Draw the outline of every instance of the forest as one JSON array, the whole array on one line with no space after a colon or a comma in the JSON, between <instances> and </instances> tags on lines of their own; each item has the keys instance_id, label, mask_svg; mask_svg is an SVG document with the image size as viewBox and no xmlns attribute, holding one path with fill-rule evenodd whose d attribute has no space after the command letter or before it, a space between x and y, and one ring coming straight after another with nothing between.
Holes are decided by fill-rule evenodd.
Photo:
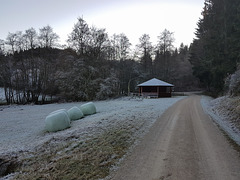
<instances>
[{"instance_id":1,"label":"forest","mask_svg":"<svg viewBox=\"0 0 240 180\"><path fill-rule=\"evenodd\" d=\"M139 82L155 77L175 84L177 90L189 90L195 87L195 79L192 75L191 65L188 59L190 49L182 44L178 49L173 47L174 38L172 33L166 29L159 35L159 44L154 46L151 42L149 34L144 34L139 38L139 42L134 53L131 52L129 39L123 34L115 34L110 38L105 29L90 27L84 19L78 18L67 40L69 46L63 47L58 47L57 42L59 37L49 25L42 28L37 32L33 27L23 32L9 33L5 41L1 41L0 71L1 84L4 88L6 98L8 103L45 103L46 96L58 96L61 100L72 101L84 101L96 99L104 99L129 94L127 93L137 91L136 86Z\"/></svg>"},{"instance_id":2,"label":"forest","mask_svg":"<svg viewBox=\"0 0 240 180\"><path fill-rule=\"evenodd\" d=\"M231 77L238 69L239 64L240 32L240 2L237 0L205 0L205 4L202 12L202 16L197 23L196 37L190 46L182 44L178 47L173 46L175 34L166 29L159 33L157 44L153 45L148 34L144 34L139 38L139 42L134 49L131 49L131 44L127 36L123 33L109 36L105 28L90 27L86 21L80 17L77 20L68 36L67 45L63 46L58 44L59 37L50 25L44 26L38 30L30 28L24 31L26 32L18 31L14 33L9 33L5 40L0 40L0 87L4 88L6 100L8 104L15 103L19 104L32 103L46 103L46 97L58 97L58 100L65 101L83 101L107 99L129 94L131 92L137 92L137 84L154 77L166 81L175 85L175 91L190 91L202 88L220 94L228 90L231 84L231 93L238 94L239 90L239 77L234 76L235 80Z\"/></svg>"},{"instance_id":3,"label":"forest","mask_svg":"<svg viewBox=\"0 0 240 180\"><path fill-rule=\"evenodd\" d=\"M196 31L196 38L191 45L190 50L191 52L190 61L193 66L193 73L200 81L203 85L208 91L213 92L220 95L227 92L231 95L240 95L240 78L239 74L240 68L240 0L205 0L204 7L202 14L203 17L197 23L198 27Z\"/></svg>"}]
</instances>

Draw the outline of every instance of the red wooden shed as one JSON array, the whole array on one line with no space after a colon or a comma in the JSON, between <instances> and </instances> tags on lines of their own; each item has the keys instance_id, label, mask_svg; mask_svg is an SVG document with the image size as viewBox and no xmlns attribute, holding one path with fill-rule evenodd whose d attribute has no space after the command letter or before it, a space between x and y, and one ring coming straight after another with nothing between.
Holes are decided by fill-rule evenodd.
<instances>
[{"instance_id":1,"label":"red wooden shed","mask_svg":"<svg viewBox=\"0 0 240 180\"><path fill-rule=\"evenodd\" d=\"M141 95L145 97L157 97L155 98L164 97L171 97L174 85L168 83L155 78L152 79L147 81L143 83L138 85L139 89L140 96Z\"/></svg>"}]
</instances>

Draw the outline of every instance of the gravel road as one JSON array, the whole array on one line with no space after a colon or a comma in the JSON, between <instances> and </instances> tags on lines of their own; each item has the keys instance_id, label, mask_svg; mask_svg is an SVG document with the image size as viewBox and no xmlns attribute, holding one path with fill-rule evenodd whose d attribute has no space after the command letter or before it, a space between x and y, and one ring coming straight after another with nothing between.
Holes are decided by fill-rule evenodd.
<instances>
[{"instance_id":1,"label":"gravel road","mask_svg":"<svg viewBox=\"0 0 240 180\"><path fill-rule=\"evenodd\" d=\"M166 180L170 179L187 180L193 179L198 180L208 179L209 180L240 180L240 159L239 155L231 146L219 129L202 109L200 102L201 96L190 96L190 97L180 100L166 111L153 125L150 130L140 143L136 147L133 151L122 163L119 169L113 174L112 179L117 180L136 180Z\"/></svg>"}]
</instances>

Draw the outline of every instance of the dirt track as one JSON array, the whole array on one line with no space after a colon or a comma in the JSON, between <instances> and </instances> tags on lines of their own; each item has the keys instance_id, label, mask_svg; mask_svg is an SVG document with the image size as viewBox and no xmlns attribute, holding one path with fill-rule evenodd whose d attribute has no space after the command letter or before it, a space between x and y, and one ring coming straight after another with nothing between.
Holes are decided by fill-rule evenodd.
<instances>
[{"instance_id":1,"label":"dirt track","mask_svg":"<svg viewBox=\"0 0 240 180\"><path fill-rule=\"evenodd\" d=\"M197 180L201 179L214 180L240 180L240 156L231 146L219 129L203 111L200 102L201 96L191 96L178 102L166 111L161 117L152 127L149 132L133 151L122 163L120 167L111 179L118 180L185 180Z\"/></svg>"}]
</instances>

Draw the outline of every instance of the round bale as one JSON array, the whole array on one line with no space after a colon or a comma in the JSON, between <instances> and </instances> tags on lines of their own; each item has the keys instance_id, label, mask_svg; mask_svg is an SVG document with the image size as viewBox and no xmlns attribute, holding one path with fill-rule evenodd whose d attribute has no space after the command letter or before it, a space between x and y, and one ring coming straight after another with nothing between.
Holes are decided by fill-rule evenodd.
<instances>
[{"instance_id":1,"label":"round bale","mask_svg":"<svg viewBox=\"0 0 240 180\"><path fill-rule=\"evenodd\" d=\"M71 121L72 120L77 120L83 118L84 116L83 112L77 107L75 106L73 107L67 111L68 115Z\"/></svg>"},{"instance_id":2,"label":"round bale","mask_svg":"<svg viewBox=\"0 0 240 180\"><path fill-rule=\"evenodd\" d=\"M49 114L50 116L50 114L54 114L59 112L63 112L62 111L66 113L67 113L68 117L69 116L67 110L65 109L60 109L55 111L54 111ZM69 124L70 122L70 117L69 119Z\"/></svg>"},{"instance_id":3,"label":"round bale","mask_svg":"<svg viewBox=\"0 0 240 180\"><path fill-rule=\"evenodd\" d=\"M95 105L91 102L87 103L86 103L80 106L81 111L83 112L84 116L91 115L96 113L96 109Z\"/></svg>"},{"instance_id":4,"label":"round bale","mask_svg":"<svg viewBox=\"0 0 240 180\"><path fill-rule=\"evenodd\" d=\"M46 117L45 122L45 127L47 131L52 132L59 131L67 128L70 127L70 120L68 115L67 112L63 111L58 111L54 113L51 113Z\"/></svg>"},{"instance_id":5,"label":"round bale","mask_svg":"<svg viewBox=\"0 0 240 180\"><path fill-rule=\"evenodd\" d=\"M54 111L49 114L52 114L63 111L67 112L67 110L65 109L61 109Z\"/></svg>"}]
</instances>

